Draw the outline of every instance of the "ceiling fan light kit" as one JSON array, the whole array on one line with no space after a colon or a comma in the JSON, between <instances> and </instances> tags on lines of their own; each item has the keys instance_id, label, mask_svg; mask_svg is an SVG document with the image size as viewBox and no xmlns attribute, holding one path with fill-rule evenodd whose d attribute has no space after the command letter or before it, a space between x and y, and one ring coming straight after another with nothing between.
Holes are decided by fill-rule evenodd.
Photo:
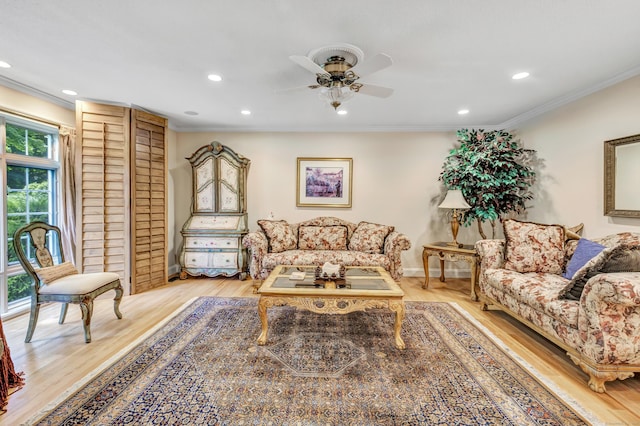
<instances>
[{"instance_id":1,"label":"ceiling fan light kit","mask_svg":"<svg viewBox=\"0 0 640 426\"><path fill-rule=\"evenodd\" d=\"M342 103L350 99L356 93L385 98L392 94L393 89L380 86L368 85L358 81L363 75L374 73L391 65L392 61L388 55L378 54L363 63L364 55L362 50L355 46L345 43L339 43L318 48L313 50L306 56L289 56L292 61L316 75L316 83L305 87L311 89L320 89L319 97L337 110ZM360 62L361 66L357 67Z\"/></svg>"}]
</instances>

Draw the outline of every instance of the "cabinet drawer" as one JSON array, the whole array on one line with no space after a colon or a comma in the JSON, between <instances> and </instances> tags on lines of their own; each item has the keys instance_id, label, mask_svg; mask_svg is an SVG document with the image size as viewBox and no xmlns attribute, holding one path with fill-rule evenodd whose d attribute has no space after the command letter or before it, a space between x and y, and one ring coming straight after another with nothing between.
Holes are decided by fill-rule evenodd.
<instances>
[{"instance_id":1,"label":"cabinet drawer","mask_svg":"<svg viewBox=\"0 0 640 426\"><path fill-rule=\"evenodd\" d=\"M238 268L238 252L200 252L186 251L184 254L184 266L187 268Z\"/></svg>"},{"instance_id":2,"label":"cabinet drawer","mask_svg":"<svg viewBox=\"0 0 640 426\"><path fill-rule=\"evenodd\" d=\"M184 259L185 267L194 268L204 268L209 267L209 260L211 253L201 252L184 252Z\"/></svg>"},{"instance_id":3,"label":"cabinet drawer","mask_svg":"<svg viewBox=\"0 0 640 426\"><path fill-rule=\"evenodd\" d=\"M238 238L228 237L185 237L185 248L216 248L220 249L231 248L236 249L239 247Z\"/></svg>"},{"instance_id":4,"label":"cabinet drawer","mask_svg":"<svg viewBox=\"0 0 640 426\"><path fill-rule=\"evenodd\" d=\"M237 268L237 252L229 253L220 252L222 253L213 253L213 263L211 266L215 268Z\"/></svg>"}]
</instances>

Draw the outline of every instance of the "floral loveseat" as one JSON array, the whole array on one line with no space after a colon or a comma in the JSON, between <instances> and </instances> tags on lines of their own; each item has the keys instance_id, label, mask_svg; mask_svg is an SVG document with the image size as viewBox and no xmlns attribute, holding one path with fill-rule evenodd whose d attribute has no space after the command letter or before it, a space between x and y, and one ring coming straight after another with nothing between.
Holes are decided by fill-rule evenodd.
<instances>
[{"instance_id":1,"label":"floral loveseat","mask_svg":"<svg viewBox=\"0 0 640 426\"><path fill-rule=\"evenodd\" d=\"M249 268L252 279L257 282L264 280L277 265L321 265L327 262L349 266L382 266L396 281L402 277L401 251L411 248L410 240L404 235L395 231L393 226L362 222L357 224L333 217L319 217L303 222L290 224L286 221L258 220L259 230L247 234L243 239L243 244L249 251Z\"/></svg>"},{"instance_id":2,"label":"floral loveseat","mask_svg":"<svg viewBox=\"0 0 640 426\"><path fill-rule=\"evenodd\" d=\"M544 225L508 220L504 222L505 240L480 240L475 245L481 262L479 283L483 307L503 310L567 351L567 355L589 375L589 387L596 392L605 392L605 381L628 378L640 371L640 271L640 234L625 232L590 241L585 239L567 240L564 227L556 225Z\"/></svg>"}]
</instances>

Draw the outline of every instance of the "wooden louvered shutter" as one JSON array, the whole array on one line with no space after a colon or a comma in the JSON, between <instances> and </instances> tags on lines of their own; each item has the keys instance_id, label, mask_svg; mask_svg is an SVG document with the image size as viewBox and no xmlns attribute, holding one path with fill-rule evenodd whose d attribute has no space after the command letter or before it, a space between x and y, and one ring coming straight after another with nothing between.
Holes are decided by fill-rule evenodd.
<instances>
[{"instance_id":1,"label":"wooden louvered shutter","mask_svg":"<svg viewBox=\"0 0 640 426\"><path fill-rule=\"evenodd\" d=\"M78 187L79 195L78 234L80 237L78 243L79 265L82 271L87 273L105 271L118 273L124 285L129 280L129 241L128 237L129 205L129 172L128 168L130 127L129 109L124 107L78 102L76 106L77 124L79 139L79 166L81 170L81 181Z\"/></svg>"},{"instance_id":2,"label":"wooden louvered shutter","mask_svg":"<svg viewBox=\"0 0 640 426\"><path fill-rule=\"evenodd\" d=\"M167 245L166 180L167 161L166 150L166 119L132 109L131 139L132 143L131 157L132 227L131 255L132 261L131 293L138 293L167 283Z\"/></svg>"},{"instance_id":3,"label":"wooden louvered shutter","mask_svg":"<svg viewBox=\"0 0 640 426\"><path fill-rule=\"evenodd\" d=\"M81 171L78 193L77 235L79 235L77 263L83 272L95 272L106 271L119 273L126 293L137 293L166 284L168 271L167 256L166 172L167 168L166 145L166 119L125 107L77 102L76 113L79 153L76 165Z\"/></svg>"}]
</instances>

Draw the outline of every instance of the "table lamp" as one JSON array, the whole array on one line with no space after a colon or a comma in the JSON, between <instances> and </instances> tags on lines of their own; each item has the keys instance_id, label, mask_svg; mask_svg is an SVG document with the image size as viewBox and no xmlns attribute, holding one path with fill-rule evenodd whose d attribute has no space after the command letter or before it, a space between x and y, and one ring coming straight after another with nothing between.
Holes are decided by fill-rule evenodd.
<instances>
[{"instance_id":1,"label":"table lamp","mask_svg":"<svg viewBox=\"0 0 640 426\"><path fill-rule=\"evenodd\" d=\"M464 245L457 242L457 235L459 230L461 210L465 210L471 207L465 200L461 190L457 189L449 189L444 199L438 207L440 208L452 210L451 227L453 241L446 244L448 245L460 248Z\"/></svg>"}]
</instances>

